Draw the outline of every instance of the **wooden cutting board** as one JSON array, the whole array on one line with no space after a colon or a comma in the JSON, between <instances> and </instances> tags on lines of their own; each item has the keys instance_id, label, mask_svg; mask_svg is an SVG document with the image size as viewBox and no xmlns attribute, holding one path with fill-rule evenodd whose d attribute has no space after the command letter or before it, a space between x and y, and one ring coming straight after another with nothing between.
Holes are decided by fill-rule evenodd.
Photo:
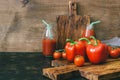
<instances>
[{"instance_id":1,"label":"wooden cutting board","mask_svg":"<svg viewBox=\"0 0 120 80\"><path fill-rule=\"evenodd\" d=\"M57 18L57 33L58 31L57 36L58 34L57 43L57 48L60 49L64 48L66 41L67 38L77 40L82 36L83 28L84 30L89 23L90 25L90 17L86 15L85 16L77 15L77 3L75 0L74 2L70 1L69 3L69 7L68 11L69 15L59 15Z\"/></svg>"},{"instance_id":2,"label":"wooden cutting board","mask_svg":"<svg viewBox=\"0 0 120 80\"><path fill-rule=\"evenodd\" d=\"M73 63L70 63L65 60L53 60L51 63L52 66L55 66L51 68L47 68L43 69L43 75L53 80L65 80L73 77L80 76L81 76L87 79L92 80L110 80L114 78L120 77L120 58L116 59L109 59L105 62L107 63L96 65L94 65L90 63L85 63L84 66L80 67L75 66Z\"/></svg>"}]
</instances>

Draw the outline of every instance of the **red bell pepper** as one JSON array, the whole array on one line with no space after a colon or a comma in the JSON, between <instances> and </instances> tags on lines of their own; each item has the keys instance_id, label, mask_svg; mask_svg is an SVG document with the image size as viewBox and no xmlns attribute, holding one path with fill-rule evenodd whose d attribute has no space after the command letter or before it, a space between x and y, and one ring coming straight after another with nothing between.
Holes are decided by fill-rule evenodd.
<instances>
[{"instance_id":1,"label":"red bell pepper","mask_svg":"<svg viewBox=\"0 0 120 80\"><path fill-rule=\"evenodd\" d=\"M69 62L73 62L75 57L75 47L74 43L75 45L74 41L73 41L69 39L67 39L67 42L65 46L66 56L66 57Z\"/></svg>"},{"instance_id":2,"label":"red bell pepper","mask_svg":"<svg viewBox=\"0 0 120 80\"><path fill-rule=\"evenodd\" d=\"M86 48L85 43L86 42L82 41L78 40L80 41L76 41L75 48L75 53L76 55L80 55L85 57L86 55Z\"/></svg>"},{"instance_id":3,"label":"red bell pepper","mask_svg":"<svg viewBox=\"0 0 120 80\"><path fill-rule=\"evenodd\" d=\"M85 40L89 43L88 44L86 48L87 55L90 62L96 64L102 63L106 61L108 57L108 49L107 45L103 44L104 43L97 42L97 41L94 36L89 37L95 40L95 43L94 44L90 42L90 40L86 38L81 38L81 40Z\"/></svg>"}]
</instances>

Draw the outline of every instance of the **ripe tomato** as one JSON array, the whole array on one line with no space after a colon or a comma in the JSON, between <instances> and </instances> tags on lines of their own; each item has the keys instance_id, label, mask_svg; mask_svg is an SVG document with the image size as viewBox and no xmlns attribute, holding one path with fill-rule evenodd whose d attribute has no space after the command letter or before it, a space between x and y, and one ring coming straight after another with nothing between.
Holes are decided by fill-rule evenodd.
<instances>
[{"instance_id":1,"label":"ripe tomato","mask_svg":"<svg viewBox=\"0 0 120 80\"><path fill-rule=\"evenodd\" d=\"M108 48L108 53L110 57L110 53L112 49L112 46L107 46Z\"/></svg>"},{"instance_id":2,"label":"ripe tomato","mask_svg":"<svg viewBox=\"0 0 120 80\"><path fill-rule=\"evenodd\" d=\"M53 58L56 59L60 59L62 56L61 52L56 51L56 52L53 53Z\"/></svg>"},{"instance_id":3,"label":"ripe tomato","mask_svg":"<svg viewBox=\"0 0 120 80\"><path fill-rule=\"evenodd\" d=\"M119 49L117 48L113 49L111 49L110 54L111 57L114 58L118 58L120 55Z\"/></svg>"},{"instance_id":4,"label":"ripe tomato","mask_svg":"<svg viewBox=\"0 0 120 80\"><path fill-rule=\"evenodd\" d=\"M109 53L111 51L112 47L110 46L108 46Z\"/></svg>"},{"instance_id":5,"label":"ripe tomato","mask_svg":"<svg viewBox=\"0 0 120 80\"><path fill-rule=\"evenodd\" d=\"M81 65L82 67L85 62L85 60L83 56L79 56L79 55L75 57L74 60L74 64L79 67L80 67Z\"/></svg>"},{"instance_id":6,"label":"ripe tomato","mask_svg":"<svg viewBox=\"0 0 120 80\"><path fill-rule=\"evenodd\" d=\"M65 59L66 59L66 53L64 52L62 52L62 58Z\"/></svg>"},{"instance_id":7,"label":"ripe tomato","mask_svg":"<svg viewBox=\"0 0 120 80\"><path fill-rule=\"evenodd\" d=\"M119 52L120 54L120 48L118 48Z\"/></svg>"}]
</instances>

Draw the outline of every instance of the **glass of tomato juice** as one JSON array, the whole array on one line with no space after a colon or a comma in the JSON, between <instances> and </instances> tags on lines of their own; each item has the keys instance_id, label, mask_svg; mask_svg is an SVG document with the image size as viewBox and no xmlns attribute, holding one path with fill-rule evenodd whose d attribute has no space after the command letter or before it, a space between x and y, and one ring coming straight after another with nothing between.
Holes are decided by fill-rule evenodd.
<instances>
[{"instance_id":1,"label":"glass of tomato juice","mask_svg":"<svg viewBox=\"0 0 120 80\"><path fill-rule=\"evenodd\" d=\"M55 35L54 35L52 26L47 23L46 21L42 20L42 21L46 26L44 37L42 40L42 49L43 55L47 57L48 56L52 56L56 48L56 42Z\"/></svg>"},{"instance_id":2,"label":"glass of tomato juice","mask_svg":"<svg viewBox=\"0 0 120 80\"><path fill-rule=\"evenodd\" d=\"M95 31L92 29L87 29L83 31L82 37L90 38L90 36L95 36Z\"/></svg>"},{"instance_id":3,"label":"glass of tomato juice","mask_svg":"<svg viewBox=\"0 0 120 80\"><path fill-rule=\"evenodd\" d=\"M96 22L92 22L92 23L87 25L85 30L83 30L82 38L83 37L90 38L90 36L95 36L94 26L92 26L101 22L102 21L94 21Z\"/></svg>"},{"instance_id":4,"label":"glass of tomato juice","mask_svg":"<svg viewBox=\"0 0 120 80\"><path fill-rule=\"evenodd\" d=\"M42 48L43 52L43 55L46 56L52 56L52 55L54 52L56 48L56 40L54 39L43 39L42 42L42 46L43 50Z\"/></svg>"}]
</instances>

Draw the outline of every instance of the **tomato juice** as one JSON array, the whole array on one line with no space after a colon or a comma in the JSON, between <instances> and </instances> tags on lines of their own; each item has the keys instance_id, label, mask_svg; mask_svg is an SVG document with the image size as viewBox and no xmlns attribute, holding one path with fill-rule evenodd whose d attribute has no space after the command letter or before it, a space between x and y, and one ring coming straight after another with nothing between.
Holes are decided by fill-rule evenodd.
<instances>
[{"instance_id":1,"label":"tomato juice","mask_svg":"<svg viewBox=\"0 0 120 80\"><path fill-rule=\"evenodd\" d=\"M46 56L52 56L56 48L56 40L54 39L43 39L42 44L42 49L43 47L42 51L43 49L43 55Z\"/></svg>"},{"instance_id":2,"label":"tomato juice","mask_svg":"<svg viewBox=\"0 0 120 80\"><path fill-rule=\"evenodd\" d=\"M93 29L89 30L84 30L82 36L83 37L90 38L90 36L95 36L95 33Z\"/></svg>"}]
</instances>

